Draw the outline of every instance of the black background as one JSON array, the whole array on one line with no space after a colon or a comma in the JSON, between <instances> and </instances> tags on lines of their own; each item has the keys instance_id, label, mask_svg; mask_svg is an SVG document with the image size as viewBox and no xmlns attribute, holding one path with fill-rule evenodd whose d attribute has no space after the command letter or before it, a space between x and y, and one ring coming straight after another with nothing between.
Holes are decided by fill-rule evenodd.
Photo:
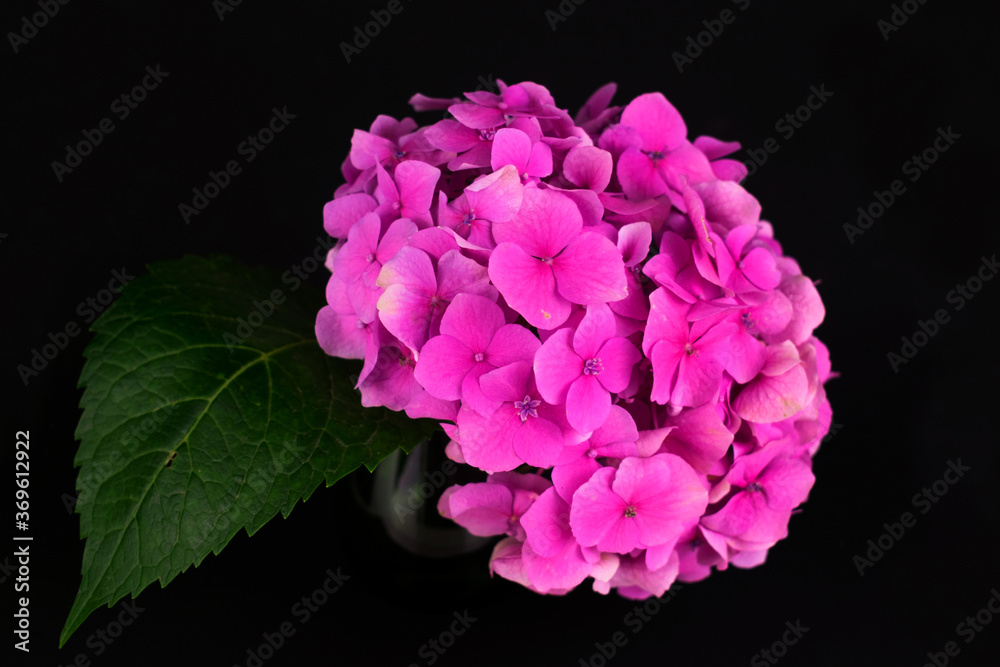
<instances>
[{"instance_id":1,"label":"black background","mask_svg":"<svg viewBox=\"0 0 1000 667\"><path fill-rule=\"evenodd\" d=\"M1000 655L1000 623L996 619L966 645L955 626L985 606L1000 578L997 562L997 356L994 351L1000 279L989 282L959 310L946 296L1000 249L993 198L996 189L994 107L996 17L965 3L926 2L886 41L876 22L893 12L890 2L752 2L744 13L734 3L582 3L553 30L546 15L558 2L434 4L404 0L403 9L349 64L339 47L387 3L284 3L245 0L221 19L210 0L193 3L68 3L15 54L7 39L0 49L4 74L0 268L3 278L3 460L12 470L14 431L30 429L32 449L32 651L14 664L62 666L83 653L96 665L245 665L248 651L291 616L291 605L321 585L328 567L351 578L265 665L425 665L419 647L449 628L452 612L468 610L477 620L436 665L579 665L621 629L629 639L608 665L746 665L797 620L810 629L779 663L789 665L920 665L949 641L958 641L957 665L994 665ZM139 595L140 616L100 657L86 641L119 613L100 608L59 651L56 642L80 581L79 517L67 512L61 497L74 489L73 457L85 332L25 386L15 370L70 320L83 324L76 305L105 288L115 268L139 275L149 262L220 251L282 272L312 252L354 128L367 129L377 114L413 115L405 103L413 93L449 97L480 86L481 78L541 82L572 114L597 86L616 80L619 105L644 92L663 91L684 116L692 138L702 133L742 142L741 160L773 136L781 147L744 184L760 201L787 253L818 283L828 313L817 334L829 347L838 378L827 384L837 430L813 461L817 480L808 501L763 566L747 571L734 568L683 588L635 635L623 620L635 603L581 589L563 598L541 597L487 573L488 549L446 562L413 557L386 539L378 522L357 509L348 480L315 496L249 539L245 534L162 589L155 584ZM286 107L295 120L187 225L177 209L237 152L239 143L266 125L274 108ZM107 116L117 128L60 183L51 164ZM853 560L907 510L917 522L861 577ZM680 73L671 56L728 7L737 18ZM898 178L906 192L852 244L843 228ZM942 307L951 319L896 373L886 358ZM123 121L108 108L157 64L170 75ZM822 85L833 95L790 139L775 131L775 123ZM950 126L961 137L914 183L901 167ZM958 460L972 468L924 515L910 500ZM38 5L20 0L6 3L0 29L15 32ZM4 600L14 599L10 574L2 583ZM414 116L423 125L441 118L430 113Z\"/></svg>"}]
</instances>

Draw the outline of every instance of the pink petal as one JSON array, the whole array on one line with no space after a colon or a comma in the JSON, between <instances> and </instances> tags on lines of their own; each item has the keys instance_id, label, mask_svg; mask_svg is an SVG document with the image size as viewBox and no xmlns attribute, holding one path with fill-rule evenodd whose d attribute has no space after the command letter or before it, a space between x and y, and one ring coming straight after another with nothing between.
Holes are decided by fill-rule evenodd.
<instances>
[{"instance_id":1,"label":"pink petal","mask_svg":"<svg viewBox=\"0 0 1000 667\"><path fill-rule=\"evenodd\" d=\"M519 457L529 465L547 468L552 466L563 451L565 438L560 428L550 420L543 418L540 413L540 417L533 417L529 416L527 420L518 424L520 418L516 415L511 419L515 429L512 440L513 448Z\"/></svg>"},{"instance_id":2,"label":"pink petal","mask_svg":"<svg viewBox=\"0 0 1000 667\"><path fill-rule=\"evenodd\" d=\"M588 189L598 193L603 192L609 184L613 169L613 161L610 153L595 146L577 146L568 152L563 164L563 175L576 186Z\"/></svg>"},{"instance_id":3,"label":"pink petal","mask_svg":"<svg viewBox=\"0 0 1000 667\"><path fill-rule=\"evenodd\" d=\"M611 489L611 483L617 471L609 466L596 471L588 481L580 486L575 492L571 503L570 522L573 534L581 546L596 546L602 551L623 554L628 553L638 545L638 530L635 523L625 518L626 502Z\"/></svg>"},{"instance_id":4,"label":"pink petal","mask_svg":"<svg viewBox=\"0 0 1000 667\"><path fill-rule=\"evenodd\" d=\"M602 345L616 334L616 321L614 315L606 304L597 304L587 308L584 316L580 321L573 334L572 343L573 350L577 355L586 360L597 356Z\"/></svg>"},{"instance_id":5,"label":"pink petal","mask_svg":"<svg viewBox=\"0 0 1000 667\"><path fill-rule=\"evenodd\" d=\"M504 124L504 118L503 113L494 108L486 107L471 103L458 103L449 107L448 110L459 122L468 127L475 129L484 129L496 127Z\"/></svg>"},{"instance_id":6,"label":"pink petal","mask_svg":"<svg viewBox=\"0 0 1000 667\"><path fill-rule=\"evenodd\" d=\"M621 124L635 128L641 138L643 151L661 151L674 148L686 139L687 130L680 113L667 100L661 93L648 93L637 97L625 107L621 115Z\"/></svg>"},{"instance_id":7,"label":"pink petal","mask_svg":"<svg viewBox=\"0 0 1000 667\"><path fill-rule=\"evenodd\" d=\"M376 163L382 163L394 153L396 147L391 140L360 130L355 129L352 139L352 146L350 157L352 164L359 169L365 169L374 167Z\"/></svg>"},{"instance_id":8,"label":"pink petal","mask_svg":"<svg viewBox=\"0 0 1000 667\"><path fill-rule=\"evenodd\" d=\"M628 148L619 158L617 166L617 176L623 191L630 200L640 200L655 197L665 193L667 188L651 159L637 148Z\"/></svg>"},{"instance_id":9,"label":"pink petal","mask_svg":"<svg viewBox=\"0 0 1000 667\"><path fill-rule=\"evenodd\" d=\"M667 452L679 455L698 472L704 474L708 473L714 464L725 455L734 437L719 417L714 405L705 405L698 408L683 410L677 415L671 418L669 424L677 427L668 434L664 442Z\"/></svg>"},{"instance_id":10,"label":"pink petal","mask_svg":"<svg viewBox=\"0 0 1000 667\"><path fill-rule=\"evenodd\" d=\"M566 542L561 551L550 557L544 557L536 554L529 543L525 543L522 548L522 557L525 576L530 583L530 587L538 592L553 594L573 588L581 583L590 573L592 565L583 559L579 546L572 542Z\"/></svg>"},{"instance_id":11,"label":"pink petal","mask_svg":"<svg viewBox=\"0 0 1000 667\"><path fill-rule=\"evenodd\" d=\"M473 352L484 352L498 330L506 324L501 309L491 300L474 294L460 293L454 298L441 319L440 328L441 333L456 339Z\"/></svg>"},{"instance_id":12,"label":"pink petal","mask_svg":"<svg viewBox=\"0 0 1000 667\"><path fill-rule=\"evenodd\" d=\"M367 213L374 211L379 203L372 197L366 194L358 193L339 197L325 204L323 213L324 219L324 228L329 235L338 238L347 238L350 228Z\"/></svg>"},{"instance_id":13,"label":"pink petal","mask_svg":"<svg viewBox=\"0 0 1000 667\"><path fill-rule=\"evenodd\" d=\"M536 188L524 189L521 207L516 217L509 222L493 225L493 232L497 243L511 242L516 243L532 256L542 258L552 258L559 254L568 244L579 236L583 225L579 209L574 202L564 195L552 190L543 190Z\"/></svg>"},{"instance_id":14,"label":"pink petal","mask_svg":"<svg viewBox=\"0 0 1000 667\"><path fill-rule=\"evenodd\" d=\"M546 143L538 142L532 146L527 163L524 170L527 175L536 178L544 178L552 174L553 170L553 161L552 150Z\"/></svg>"},{"instance_id":15,"label":"pink petal","mask_svg":"<svg viewBox=\"0 0 1000 667\"><path fill-rule=\"evenodd\" d=\"M517 168L512 167L505 167L476 181L465 188L465 193L470 209L474 211L476 216L498 223L510 221L519 211L523 196L523 187L518 176Z\"/></svg>"},{"instance_id":16,"label":"pink petal","mask_svg":"<svg viewBox=\"0 0 1000 667\"><path fill-rule=\"evenodd\" d=\"M454 120L445 119L426 129L425 136L434 147L444 151L461 153L479 145L482 141L478 132Z\"/></svg>"},{"instance_id":17,"label":"pink petal","mask_svg":"<svg viewBox=\"0 0 1000 667\"><path fill-rule=\"evenodd\" d=\"M408 208L425 213L429 210L433 200L434 189L442 173L439 169L428 164L417 160L407 160L397 165L393 176L399 188L399 198Z\"/></svg>"},{"instance_id":18,"label":"pink petal","mask_svg":"<svg viewBox=\"0 0 1000 667\"><path fill-rule=\"evenodd\" d=\"M504 366L519 361L531 362L541 343L533 333L521 325L513 324L501 326L486 349L485 356L486 361L497 367Z\"/></svg>"},{"instance_id":19,"label":"pink petal","mask_svg":"<svg viewBox=\"0 0 1000 667\"><path fill-rule=\"evenodd\" d=\"M427 341L420 350L420 355L414 371L414 378L432 395L443 400L456 400L462 398L462 383L466 376L476 364L472 352L462 341L446 335L439 335Z\"/></svg>"},{"instance_id":20,"label":"pink petal","mask_svg":"<svg viewBox=\"0 0 1000 667\"><path fill-rule=\"evenodd\" d=\"M566 407L568 420L572 427L582 433L590 432L600 427L606 420L611 408L611 401L609 392L600 383L597 376L589 375L581 375L570 386L566 396Z\"/></svg>"},{"instance_id":21,"label":"pink petal","mask_svg":"<svg viewBox=\"0 0 1000 667\"><path fill-rule=\"evenodd\" d=\"M553 329L565 322L571 311L571 304L556 292L556 280L551 267L529 255L516 244L507 242L497 246L490 258L489 265L489 277L511 307L523 315L528 323L541 329Z\"/></svg>"},{"instance_id":22,"label":"pink petal","mask_svg":"<svg viewBox=\"0 0 1000 667\"><path fill-rule=\"evenodd\" d=\"M557 465L552 469L552 478L553 486L561 497L568 502L572 500L573 495L579 487L590 479L594 472L601 468L600 464L592 458L583 455L568 463Z\"/></svg>"},{"instance_id":23,"label":"pink petal","mask_svg":"<svg viewBox=\"0 0 1000 667\"><path fill-rule=\"evenodd\" d=\"M742 225L755 225L760 221L761 204L741 186L737 183L727 180L713 180L691 186L699 196L704 204L706 217L714 223L718 223L729 229Z\"/></svg>"},{"instance_id":24,"label":"pink petal","mask_svg":"<svg viewBox=\"0 0 1000 667\"><path fill-rule=\"evenodd\" d=\"M559 293L569 301L583 305L597 304L620 300L627 296L627 284L624 274L624 264L617 248L612 242L596 233L584 232L567 246L560 256L553 259L552 265Z\"/></svg>"},{"instance_id":25,"label":"pink petal","mask_svg":"<svg viewBox=\"0 0 1000 667\"><path fill-rule=\"evenodd\" d=\"M623 391L628 385L631 378L633 366L641 360L641 355L634 345L625 338L617 337L609 340L601 349L598 354L604 369L596 376L600 383L607 391L615 393Z\"/></svg>"},{"instance_id":26,"label":"pink petal","mask_svg":"<svg viewBox=\"0 0 1000 667\"><path fill-rule=\"evenodd\" d=\"M525 133L519 130L510 128L504 128L497 131L494 137L491 159L491 166L495 172L507 165L512 165L520 172L525 171L531 151L531 140Z\"/></svg>"},{"instance_id":27,"label":"pink petal","mask_svg":"<svg viewBox=\"0 0 1000 667\"><path fill-rule=\"evenodd\" d=\"M454 521L468 530L474 535L481 536L501 535L506 533L509 525L512 500L512 493L506 486L495 484L476 483L458 487L449 498L449 510Z\"/></svg>"},{"instance_id":28,"label":"pink petal","mask_svg":"<svg viewBox=\"0 0 1000 667\"><path fill-rule=\"evenodd\" d=\"M570 506L557 494L555 489L550 487L539 496L521 518L521 524L525 529L528 542L537 554L543 556L558 555L565 547L567 542L574 542L569 526L569 514Z\"/></svg>"},{"instance_id":29,"label":"pink petal","mask_svg":"<svg viewBox=\"0 0 1000 667\"><path fill-rule=\"evenodd\" d=\"M648 255L652 241L652 230L648 222L637 222L623 225L618 232L617 245L626 267L632 267L641 262L645 261Z\"/></svg>"},{"instance_id":30,"label":"pink petal","mask_svg":"<svg viewBox=\"0 0 1000 667\"><path fill-rule=\"evenodd\" d=\"M800 364L783 374L775 376L759 375L744 388L733 402L733 408L740 417L750 422L767 423L784 420L798 412L804 407L808 389L808 382L805 370Z\"/></svg>"},{"instance_id":31,"label":"pink petal","mask_svg":"<svg viewBox=\"0 0 1000 667\"><path fill-rule=\"evenodd\" d=\"M583 375L583 361L573 349L571 339L574 333L570 328L556 330L536 352L534 359L534 372L538 389L547 402L554 405L565 404L568 392L572 383Z\"/></svg>"}]
</instances>

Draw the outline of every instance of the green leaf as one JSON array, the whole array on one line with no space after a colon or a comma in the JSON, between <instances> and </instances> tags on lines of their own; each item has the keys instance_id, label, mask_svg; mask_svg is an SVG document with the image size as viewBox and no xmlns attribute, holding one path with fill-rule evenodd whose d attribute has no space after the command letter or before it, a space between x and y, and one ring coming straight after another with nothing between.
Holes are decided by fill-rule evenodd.
<instances>
[{"instance_id":1,"label":"green leaf","mask_svg":"<svg viewBox=\"0 0 1000 667\"><path fill-rule=\"evenodd\" d=\"M322 481L328 486L363 464L370 470L401 445L407 450L435 430L436 424L380 408L364 409L353 386L361 364L328 357L314 339L315 314L324 305L323 294L293 277L247 267L228 257L190 258L150 265L150 273L129 283L119 300L91 326L96 335L88 348L79 386L85 386L76 436L81 442L75 461L79 468L77 510L81 517L81 534L86 540L80 589L60 638L61 647L94 609L134 595L159 578L162 586L212 552L218 554L242 527L250 536L280 512L286 518L299 499L307 500Z\"/></svg>"}]
</instances>

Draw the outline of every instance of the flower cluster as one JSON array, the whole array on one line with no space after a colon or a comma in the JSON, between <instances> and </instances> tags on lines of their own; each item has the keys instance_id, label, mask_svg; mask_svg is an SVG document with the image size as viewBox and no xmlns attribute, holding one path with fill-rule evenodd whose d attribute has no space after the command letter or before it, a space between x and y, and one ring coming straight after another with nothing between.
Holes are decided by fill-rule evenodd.
<instances>
[{"instance_id":1,"label":"flower cluster","mask_svg":"<svg viewBox=\"0 0 1000 667\"><path fill-rule=\"evenodd\" d=\"M445 119L428 126L380 115L368 131L356 130L342 170L346 180L324 210L325 230L340 241L329 255L328 305L317 314L316 334L327 354L365 360L357 383L364 403L440 420L450 439L447 455L489 473L486 481L448 488L438 504L440 512L477 535L505 535L493 551L490 570L541 593L563 594L592 577L594 590L638 598L662 595L675 580L699 581L716 568L758 566L775 543L786 536L790 516L812 487L811 461L832 421L823 383L832 376L827 348L812 335L825 313L813 283L780 247L756 200L739 185L747 169L728 156L740 146L704 136L689 141L682 116L661 93L642 94L623 108L610 105L614 84L599 89L573 118L539 84L499 82L499 93L473 92L460 99L412 98L416 111L448 110Z\"/></svg>"}]
</instances>

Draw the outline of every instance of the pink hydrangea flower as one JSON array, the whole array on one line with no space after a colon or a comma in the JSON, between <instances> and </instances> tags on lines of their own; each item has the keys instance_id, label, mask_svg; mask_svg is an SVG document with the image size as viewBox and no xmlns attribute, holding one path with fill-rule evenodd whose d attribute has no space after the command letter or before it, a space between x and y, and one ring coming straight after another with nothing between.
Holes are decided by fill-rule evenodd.
<instances>
[{"instance_id":1,"label":"pink hydrangea flower","mask_svg":"<svg viewBox=\"0 0 1000 667\"><path fill-rule=\"evenodd\" d=\"M814 335L826 315L814 282L780 246L759 202L740 185L747 167L730 157L740 145L706 136L688 139L687 122L661 93L642 94L622 107L613 105L614 83L597 90L574 117L559 107L547 89L533 82L498 83L499 90L441 99L417 94L410 101L416 111L449 111L450 117L427 126L380 115L367 130L356 129L341 169L345 180L322 210L324 229L339 241L328 255L327 305L316 314L316 338L328 354L362 361L357 383L363 405L402 410L412 417L437 419L448 436L447 456L486 473L486 481L445 489L437 510L475 535L500 537L489 561L490 571L539 593L561 596L588 581L593 590L638 599L662 595L676 581L699 581L717 570L760 566L772 546L788 534L790 518L805 500L814 481L811 463L833 422L824 384L834 376L827 348Z\"/></svg>"}]
</instances>

